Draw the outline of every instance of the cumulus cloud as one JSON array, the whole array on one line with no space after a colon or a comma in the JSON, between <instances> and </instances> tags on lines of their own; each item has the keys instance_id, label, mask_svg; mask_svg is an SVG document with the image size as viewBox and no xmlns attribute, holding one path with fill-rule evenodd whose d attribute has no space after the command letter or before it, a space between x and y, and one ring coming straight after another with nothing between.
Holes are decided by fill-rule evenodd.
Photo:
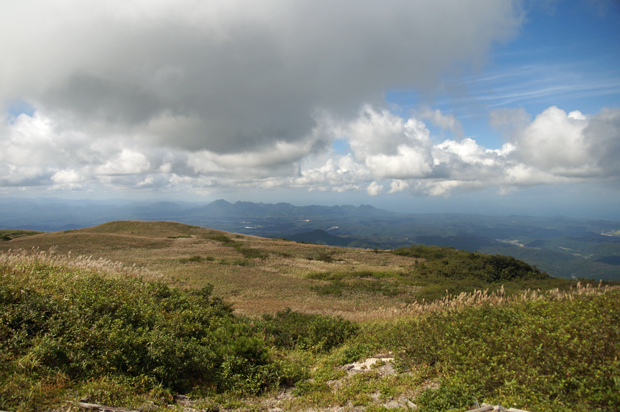
<instances>
[{"instance_id":1,"label":"cumulus cloud","mask_svg":"<svg viewBox=\"0 0 620 412\"><path fill-rule=\"evenodd\" d=\"M95 174L109 175L138 174L147 171L150 167L150 163L144 154L128 149L123 149L121 153L95 169Z\"/></svg>"},{"instance_id":2,"label":"cumulus cloud","mask_svg":"<svg viewBox=\"0 0 620 412\"><path fill-rule=\"evenodd\" d=\"M522 109L503 109L490 112L489 123L507 139L501 149L489 150L463 135L463 127L453 114L426 107L406 119L384 109L383 93L388 89L409 88L430 91L442 73L458 64L478 64L493 44L513 37L521 22L517 0L358 1L318 2L310 0L257 2L252 0L208 1L179 0L86 2L75 0L26 0L0 3L0 36L12 39L1 43L0 102L6 121L0 123L0 186L79 190L103 186L147 190L185 190L204 193L215 187L288 187L327 191L365 190L371 195L402 192L446 195L455 190L474 190L492 186L506 188L551 183L618 178L620 116L618 109L606 109L597 114L567 113L553 106L533 118ZM33 115L9 116L5 108L17 100L34 107ZM433 124L457 137L439 143L426 126ZM334 139L346 140L349 150L342 154L329 150Z\"/></svg>"},{"instance_id":3,"label":"cumulus cloud","mask_svg":"<svg viewBox=\"0 0 620 412\"><path fill-rule=\"evenodd\" d=\"M389 193L394 193L402 191L406 189L409 185L406 181L395 179L390 184L390 189Z\"/></svg>"},{"instance_id":4,"label":"cumulus cloud","mask_svg":"<svg viewBox=\"0 0 620 412\"><path fill-rule=\"evenodd\" d=\"M51 180L56 183L65 184L70 183L68 184L82 182L83 178L81 174L71 169L67 170L62 170L56 173L50 177L50 181Z\"/></svg>"},{"instance_id":5,"label":"cumulus cloud","mask_svg":"<svg viewBox=\"0 0 620 412\"><path fill-rule=\"evenodd\" d=\"M604 109L599 114L585 115L577 111L567 112L551 106L528 123L514 129L508 142L496 150L484 148L471 138L449 139L435 144L424 120L415 117L404 119L386 110L375 109L366 104L354 119L337 121L330 117L320 118L306 147L282 142L266 150L219 154L211 151L140 150L139 146L128 148L130 141L113 137L102 140L89 140L82 135L60 130L53 121L37 114L33 116L20 115L13 123L1 126L4 137L0 154L0 183L5 186L50 186L50 190L85 190L94 184L148 190L184 190L201 191L222 187L252 187L265 188L286 187L339 192L365 190L371 197L386 193L404 192L414 195L446 196L456 190L468 191L496 187L502 192L535 185L610 180L617 180L620 175L617 159L620 154L620 109ZM351 152L341 154L325 149L312 149L330 137L347 140Z\"/></svg>"},{"instance_id":6,"label":"cumulus cloud","mask_svg":"<svg viewBox=\"0 0 620 412\"><path fill-rule=\"evenodd\" d=\"M433 125L440 127L442 130L446 130L450 131L459 138L462 138L463 134L462 124L459 122L453 114L443 114L439 109L432 110L427 107L419 113L420 118L425 119L429 119Z\"/></svg>"},{"instance_id":7,"label":"cumulus cloud","mask_svg":"<svg viewBox=\"0 0 620 412\"><path fill-rule=\"evenodd\" d=\"M27 0L0 3L0 36L12 40L0 44L3 66L0 76L0 103L23 99L65 130L96 136L123 135L141 139L141 144L197 152L205 150L216 154L261 151L281 143L298 144L308 149L318 110L341 116L351 116L363 102L379 102L386 89L398 87L428 88L435 83L440 73L459 62L478 63L492 44L510 38L519 27L520 17L512 0L476 0L466 3L452 0L359 2L352 0L330 2L274 0L260 3L250 0L213 1L163 0L106 1L89 4L76 0Z\"/></svg>"},{"instance_id":8,"label":"cumulus cloud","mask_svg":"<svg viewBox=\"0 0 620 412\"><path fill-rule=\"evenodd\" d=\"M556 107L552 107L539 114L521 133L517 134L513 140L518 144L520 160L540 169L560 175L577 175L593 173L595 165L591 164L590 146L593 142L584 135L583 131L588 123L585 117L580 112L574 112L568 115L562 110Z\"/></svg>"},{"instance_id":9,"label":"cumulus cloud","mask_svg":"<svg viewBox=\"0 0 620 412\"><path fill-rule=\"evenodd\" d=\"M374 181L370 183L366 189L368 194L371 196L376 196L382 192L383 190L383 186L378 184L378 183Z\"/></svg>"},{"instance_id":10,"label":"cumulus cloud","mask_svg":"<svg viewBox=\"0 0 620 412\"><path fill-rule=\"evenodd\" d=\"M549 107L528 124L523 124L500 149L493 150L484 148L471 138L465 138L459 141L448 139L434 145L423 121L413 118L406 120L387 111L377 111L366 105L357 118L345 124L334 126L337 133L347 133L352 152L338 162L331 159L323 166L302 171L304 177L312 176L312 180L298 180L298 183L309 185L319 183L324 187L343 187L354 182L365 182L368 194L375 196L383 192L383 185L377 179L391 180L389 193L408 191L412 194L425 194L435 196L448 195L455 190L478 190L496 186L504 193L515 187L525 187L543 184L569 183L615 179L620 177L616 159L620 152L620 109L606 109L595 115L585 115L577 111L567 113L555 107ZM372 135L382 141L374 142ZM341 178L347 176L346 182Z\"/></svg>"}]
</instances>

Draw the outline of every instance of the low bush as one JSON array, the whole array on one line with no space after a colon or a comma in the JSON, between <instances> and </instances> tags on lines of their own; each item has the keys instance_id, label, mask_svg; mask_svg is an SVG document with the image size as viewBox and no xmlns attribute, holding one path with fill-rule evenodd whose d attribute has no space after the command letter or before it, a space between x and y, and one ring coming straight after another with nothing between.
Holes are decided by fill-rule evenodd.
<instances>
[{"instance_id":1,"label":"low bush","mask_svg":"<svg viewBox=\"0 0 620 412\"><path fill-rule=\"evenodd\" d=\"M38 231L22 230L15 230L7 229L9 230L4 229L6 230L0 230L0 241L9 241L13 239L22 237L36 235L36 234L45 233L43 232Z\"/></svg>"},{"instance_id":2,"label":"low bush","mask_svg":"<svg viewBox=\"0 0 620 412\"><path fill-rule=\"evenodd\" d=\"M321 251L308 258L308 260L315 260L322 261L327 263L331 263L335 261L334 257L335 253L334 251Z\"/></svg>"},{"instance_id":3,"label":"low bush","mask_svg":"<svg viewBox=\"0 0 620 412\"><path fill-rule=\"evenodd\" d=\"M173 391L187 392L198 386L218 391L231 390L254 394L276 383L278 379L262 341L247 324L233 315L231 306L220 299L211 296L212 286L187 293L170 287L160 281L147 281L138 277L110 275L96 270L85 270L55 265L43 259L25 262L15 259L7 265L6 260L0 266L0 387L29 387L18 382L42 382L53 376L61 376L69 382L68 387L107 377L110 382L124 382L130 386L141 381L146 392L160 386ZM44 396L27 406L16 404L27 398L23 393L9 393L0 389L0 409L41 409Z\"/></svg>"},{"instance_id":4,"label":"low bush","mask_svg":"<svg viewBox=\"0 0 620 412\"><path fill-rule=\"evenodd\" d=\"M611 411L620 410L620 305L620 291L616 290L596 296L572 295L570 299L547 298L504 305L465 308L458 311L442 311L394 325L381 338L385 344L400 352L399 364L412 369L427 367L434 375L443 377L438 390L427 390L416 400L422 411L439 411L471 405L474 398L489 403L508 405L518 404L521 409L536 410L590 410L594 408Z\"/></svg>"},{"instance_id":5,"label":"low bush","mask_svg":"<svg viewBox=\"0 0 620 412\"><path fill-rule=\"evenodd\" d=\"M265 336L267 341L278 348L287 349L307 349L316 352L326 352L344 343L358 333L359 327L353 322L337 317L304 314L287 309L272 315L263 315L263 319L257 325Z\"/></svg>"},{"instance_id":6,"label":"low bush","mask_svg":"<svg viewBox=\"0 0 620 412\"><path fill-rule=\"evenodd\" d=\"M268 257L268 253L260 249L254 248L245 247L243 243L235 243L234 246L237 251L243 255L245 259L253 259L257 258L263 260Z\"/></svg>"},{"instance_id":7,"label":"low bush","mask_svg":"<svg viewBox=\"0 0 620 412\"><path fill-rule=\"evenodd\" d=\"M233 244L234 242L231 238L223 234L212 234L207 236L208 239L220 242L227 244Z\"/></svg>"},{"instance_id":8,"label":"low bush","mask_svg":"<svg viewBox=\"0 0 620 412\"><path fill-rule=\"evenodd\" d=\"M526 263L509 256L497 255L490 255L469 252L447 247L413 245L410 247L397 249L391 252L397 255L406 256L425 260L416 266L415 271L419 276L441 276L455 279L476 278L488 282L502 282L520 279L548 279L549 275Z\"/></svg>"},{"instance_id":9,"label":"low bush","mask_svg":"<svg viewBox=\"0 0 620 412\"><path fill-rule=\"evenodd\" d=\"M318 294L323 296L328 295L341 296L344 291L362 293L381 294L385 296L394 296L400 293L399 284L403 282L399 275L387 272L377 272L366 270L361 271L341 272L318 272L309 274L306 278L317 280L329 281L329 284L315 286L311 288Z\"/></svg>"}]
</instances>

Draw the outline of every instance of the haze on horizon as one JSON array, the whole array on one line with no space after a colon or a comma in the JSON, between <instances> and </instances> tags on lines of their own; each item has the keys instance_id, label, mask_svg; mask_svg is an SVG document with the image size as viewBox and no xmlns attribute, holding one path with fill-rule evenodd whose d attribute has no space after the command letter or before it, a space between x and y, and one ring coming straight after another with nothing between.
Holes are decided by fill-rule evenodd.
<instances>
[{"instance_id":1,"label":"haze on horizon","mask_svg":"<svg viewBox=\"0 0 620 412\"><path fill-rule=\"evenodd\" d=\"M218 198L273 203L281 201L297 204L368 204L394 211L550 215L620 219L620 4L613 0L456 0L310 1L229 1L153 0L86 2L75 0L24 0L0 2L0 54L0 197L54 197L78 199L164 199L209 202Z\"/></svg>"}]
</instances>

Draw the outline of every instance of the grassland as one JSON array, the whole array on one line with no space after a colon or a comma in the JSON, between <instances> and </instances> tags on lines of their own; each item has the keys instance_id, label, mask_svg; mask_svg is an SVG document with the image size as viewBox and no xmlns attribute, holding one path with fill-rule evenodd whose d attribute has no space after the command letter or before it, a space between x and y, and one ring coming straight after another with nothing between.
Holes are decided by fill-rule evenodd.
<instances>
[{"instance_id":1,"label":"grassland","mask_svg":"<svg viewBox=\"0 0 620 412\"><path fill-rule=\"evenodd\" d=\"M234 305L237 314L252 316L281 311L287 308L304 313L338 315L351 320L368 320L405 315L411 303L437 299L449 294L455 295L482 289L497 290L503 285L509 295L525 289L567 289L576 285L576 281L557 279L516 279L511 281L491 282L469 277L447 281L445 277L419 273L424 269L419 264L433 260L364 249L349 249L300 243L234 234L171 222L124 222L111 222L91 228L34 235L0 243L0 251L20 249L45 251L50 250L59 255L82 255L119 262L129 266L135 265L162 275L170 286L193 289L213 284L215 296L224 297ZM429 250L441 250L455 254L450 248L429 248Z\"/></svg>"},{"instance_id":2,"label":"grassland","mask_svg":"<svg viewBox=\"0 0 620 412\"><path fill-rule=\"evenodd\" d=\"M208 410L264 410L276 407L286 410L365 408L370 411L417 406L420 411L463 411L477 400L535 411L620 411L620 292L615 285L554 279L519 261L443 248L415 247L394 251L345 249L239 235L170 222L112 222L92 228L19 237L0 244L0 409L13 411L70 410L81 401L146 410L181 409ZM389 355L369 369L353 374L344 366L383 353Z\"/></svg>"}]
</instances>

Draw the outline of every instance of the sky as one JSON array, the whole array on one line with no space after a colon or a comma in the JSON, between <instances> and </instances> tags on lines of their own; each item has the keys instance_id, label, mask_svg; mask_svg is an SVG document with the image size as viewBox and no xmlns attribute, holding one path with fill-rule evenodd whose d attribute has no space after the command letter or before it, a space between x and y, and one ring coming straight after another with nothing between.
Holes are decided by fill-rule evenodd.
<instances>
[{"instance_id":1,"label":"sky","mask_svg":"<svg viewBox=\"0 0 620 412\"><path fill-rule=\"evenodd\" d=\"M87 2L76 0L0 0L0 169L0 197L54 197L78 199L159 199L207 202L218 199L307 204L370 204L393 211L574 216L620 220L620 3L616 0L409 0L289 0L255 1L135 0Z\"/></svg>"}]
</instances>

